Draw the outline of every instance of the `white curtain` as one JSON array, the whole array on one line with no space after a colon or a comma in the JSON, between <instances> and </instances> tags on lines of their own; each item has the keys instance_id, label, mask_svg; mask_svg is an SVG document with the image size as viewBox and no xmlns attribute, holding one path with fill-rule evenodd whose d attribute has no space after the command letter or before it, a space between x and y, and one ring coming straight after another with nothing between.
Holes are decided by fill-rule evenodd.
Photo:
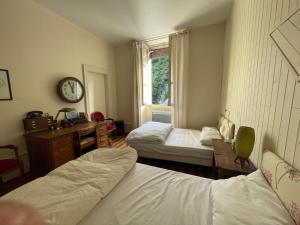
<instances>
[{"instance_id":1,"label":"white curtain","mask_svg":"<svg viewBox=\"0 0 300 225\"><path fill-rule=\"evenodd\" d=\"M133 91L133 128L138 128L141 124L141 110L143 103L143 78L144 74L147 70L147 67L149 51L148 47L142 42L141 41L137 41L133 43L134 68L133 69L134 77L133 82L134 80Z\"/></svg>"},{"instance_id":2,"label":"white curtain","mask_svg":"<svg viewBox=\"0 0 300 225\"><path fill-rule=\"evenodd\" d=\"M188 76L189 46L189 32L184 32L170 35L169 43L170 47L170 58L171 80L171 95L172 117L172 122L175 127L182 128L186 128L187 124L187 100L188 80Z\"/></svg>"}]
</instances>

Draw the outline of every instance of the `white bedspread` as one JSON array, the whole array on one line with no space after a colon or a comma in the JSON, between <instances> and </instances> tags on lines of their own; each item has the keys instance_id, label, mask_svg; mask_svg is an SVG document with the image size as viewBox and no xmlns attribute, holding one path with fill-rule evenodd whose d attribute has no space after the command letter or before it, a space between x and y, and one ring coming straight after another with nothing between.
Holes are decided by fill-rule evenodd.
<instances>
[{"instance_id":1,"label":"white bedspread","mask_svg":"<svg viewBox=\"0 0 300 225\"><path fill-rule=\"evenodd\" d=\"M200 141L201 131L197 130L187 129L173 128L166 140L163 144L157 144L140 142L136 142L130 143L130 146L137 150L139 156L142 157L154 158L174 161L194 164L199 165L212 166L213 156L213 147L207 146L202 145Z\"/></svg>"},{"instance_id":2,"label":"white bedspread","mask_svg":"<svg viewBox=\"0 0 300 225\"><path fill-rule=\"evenodd\" d=\"M102 199L113 189L130 169L135 165L137 157L136 151L129 147L123 150L113 149L101 149L95 150L75 160L73 160L54 170L44 177L35 180L13 191L2 197L2 199L11 200L17 200L29 204L38 210L45 220L47 224L56 225L75 225Z\"/></svg>"},{"instance_id":3,"label":"white bedspread","mask_svg":"<svg viewBox=\"0 0 300 225\"><path fill-rule=\"evenodd\" d=\"M210 198L210 188L212 180L158 168L137 163L135 167L131 170L111 193L102 201L98 203L95 207L80 223L80 225L212 225L212 208Z\"/></svg>"},{"instance_id":4,"label":"white bedspread","mask_svg":"<svg viewBox=\"0 0 300 225\"><path fill-rule=\"evenodd\" d=\"M146 123L130 132L126 138L126 140L129 144L132 143L138 142L149 143L164 143L164 142L173 128L171 124L156 122L152 122L152 121Z\"/></svg>"}]
</instances>

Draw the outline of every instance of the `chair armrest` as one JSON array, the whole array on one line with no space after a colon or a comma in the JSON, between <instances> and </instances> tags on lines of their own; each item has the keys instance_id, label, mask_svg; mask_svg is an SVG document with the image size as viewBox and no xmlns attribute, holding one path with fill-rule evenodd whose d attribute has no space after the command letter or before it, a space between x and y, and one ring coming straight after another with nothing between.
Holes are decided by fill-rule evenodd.
<instances>
[{"instance_id":1,"label":"chair armrest","mask_svg":"<svg viewBox=\"0 0 300 225\"><path fill-rule=\"evenodd\" d=\"M17 146L13 145L3 145L5 146L0 146L0 149L10 149L14 150L16 158L19 159L18 148Z\"/></svg>"},{"instance_id":2,"label":"chair armrest","mask_svg":"<svg viewBox=\"0 0 300 225\"><path fill-rule=\"evenodd\" d=\"M5 146L0 146L0 149L18 149L18 147L14 145L3 145Z\"/></svg>"},{"instance_id":3,"label":"chair armrest","mask_svg":"<svg viewBox=\"0 0 300 225\"><path fill-rule=\"evenodd\" d=\"M107 118L103 120L110 121L111 121L112 124L114 124L114 119L110 118Z\"/></svg>"}]
</instances>

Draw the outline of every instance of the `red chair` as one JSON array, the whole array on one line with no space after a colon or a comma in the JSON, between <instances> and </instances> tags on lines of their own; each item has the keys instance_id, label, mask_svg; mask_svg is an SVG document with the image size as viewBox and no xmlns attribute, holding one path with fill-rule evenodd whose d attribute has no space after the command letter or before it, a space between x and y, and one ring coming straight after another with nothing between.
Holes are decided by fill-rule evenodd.
<instances>
[{"instance_id":1,"label":"red chair","mask_svg":"<svg viewBox=\"0 0 300 225\"><path fill-rule=\"evenodd\" d=\"M116 136L116 126L113 119L111 118L104 118L104 115L100 112L95 112L91 114L91 118L93 122L94 121L99 122L99 121L106 122L107 126L106 124L107 129L109 135L110 134L114 133L114 136Z\"/></svg>"},{"instance_id":2,"label":"red chair","mask_svg":"<svg viewBox=\"0 0 300 225\"><path fill-rule=\"evenodd\" d=\"M4 182L3 181L2 178L3 174L8 173L6 172L12 171L16 169L20 169L21 174L24 174L24 167L23 162L19 159L18 148L17 146L11 145L8 145L4 146L0 146L0 149L10 149L14 150L15 156L15 158L5 159L1 159L0 162L0 183Z\"/></svg>"}]
</instances>

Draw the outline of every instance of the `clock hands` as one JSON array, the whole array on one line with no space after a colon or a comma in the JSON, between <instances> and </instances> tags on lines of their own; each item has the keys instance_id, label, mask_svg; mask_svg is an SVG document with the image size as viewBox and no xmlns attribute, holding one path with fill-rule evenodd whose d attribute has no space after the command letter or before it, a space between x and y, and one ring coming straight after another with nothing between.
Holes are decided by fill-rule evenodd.
<instances>
[{"instance_id":1,"label":"clock hands","mask_svg":"<svg viewBox=\"0 0 300 225\"><path fill-rule=\"evenodd\" d=\"M74 94L74 90L75 84L76 83L68 81L68 83L70 87L73 94Z\"/></svg>"}]
</instances>

